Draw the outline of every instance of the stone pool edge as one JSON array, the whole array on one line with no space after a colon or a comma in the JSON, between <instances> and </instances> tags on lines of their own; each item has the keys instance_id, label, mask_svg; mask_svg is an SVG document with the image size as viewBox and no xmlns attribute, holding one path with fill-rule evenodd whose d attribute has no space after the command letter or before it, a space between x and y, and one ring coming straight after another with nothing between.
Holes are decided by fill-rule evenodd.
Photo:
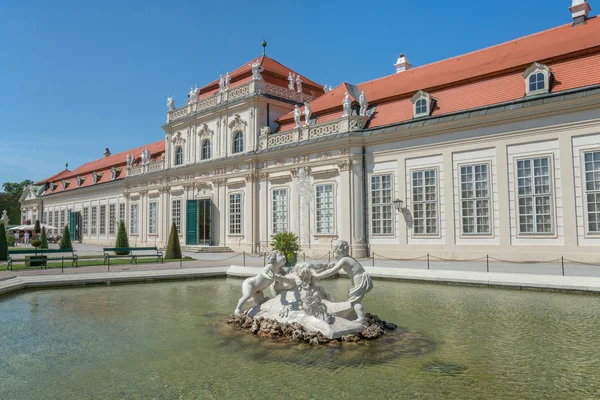
<instances>
[{"instance_id":1,"label":"stone pool edge","mask_svg":"<svg viewBox=\"0 0 600 400\"><path fill-rule=\"evenodd\" d=\"M366 271L375 279L471 286L507 288L525 290L557 291L562 292L600 294L600 278L593 277L498 273L440 270L430 270L382 267L365 267ZM130 271L76 274L45 275L12 277L0 280L0 296L17 291L32 288L77 287L88 285L107 285L125 283L139 283L172 280L183 280L208 278L231 277L243 278L256 275L261 269L260 267L246 267L233 265L229 267L188 268L177 270L164 270Z\"/></svg>"}]
</instances>

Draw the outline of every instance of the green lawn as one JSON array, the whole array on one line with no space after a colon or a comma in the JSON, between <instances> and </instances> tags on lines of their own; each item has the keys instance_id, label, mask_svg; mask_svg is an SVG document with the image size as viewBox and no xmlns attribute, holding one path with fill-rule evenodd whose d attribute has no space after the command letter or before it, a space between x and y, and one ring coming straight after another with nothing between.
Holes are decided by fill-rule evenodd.
<instances>
[{"instance_id":1,"label":"green lawn","mask_svg":"<svg viewBox=\"0 0 600 400\"><path fill-rule=\"evenodd\" d=\"M83 256L79 258L78 267L104 265L103 259L96 256ZM24 261L13 262L13 270L34 269L40 269L40 267L26 267ZM111 259L110 264L111 266L116 265L130 264L130 259L124 258L122 259ZM138 264L147 263L155 263L157 258L147 258L138 258ZM61 268L62 263L60 261L56 262L50 262L47 264L47 268ZM179 259L165 259L164 263L180 262ZM7 266L5 262L1 262L0 265L0 270L7 270ZM64 266L70 268L71 264L71 260L65 260ZM193 260L191 257L184 257L181 261L187 262ZM130 265L134 266L137 264L132 264Z\"/></svg>"}]
</instances>

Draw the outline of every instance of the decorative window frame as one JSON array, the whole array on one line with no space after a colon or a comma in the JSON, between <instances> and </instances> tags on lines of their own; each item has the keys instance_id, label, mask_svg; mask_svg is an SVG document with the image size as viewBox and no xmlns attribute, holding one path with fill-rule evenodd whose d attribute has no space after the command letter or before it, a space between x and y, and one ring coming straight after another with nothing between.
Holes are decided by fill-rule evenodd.
<instances>
[{"instance_id":1,"label":"decorative window frame","mask_svg":"<svg viewBox=\"0 0 600 400\"><path fill-rule=\"evenodd\" d=\"M525 70L523 74L525 86L525 97L551 93L550 92L551 90L552 76L552 70L546 65L535 62L529 67ZM538 73L542 73L544 76L544 89L535 90L531 91L529 81L530 77Z\"/></svg>"},{"instance_id":2,"label":"decorative window frame","mask_svg":"<svg viewBox=\"0 0 600 400\"><path fill-rule=\"evenodd\" d=\"M274 208L273 205L273 195L274 191L279 190L286 190L286 199L287 203L286 216L286 222L287 232L290 232L290 216L291 208L290 206L291 188L289 185L283 185L273 186L271 185L269 192L269 208L270 212L269 225L269 231L271 236L277 235L276 234L273 229Z\"/></svg>"},{"instance_id":3,"label":"decorative window frame","mask_svg":"<svg viewBox=\"0 0 600 400\"><path fill-rule=\"evenodd\" d=\"M173 205L175 201L179 201L179 217L178 215L179 221L178 227L176 223L176 225L179 237L183 237L183 233L181 227L182 227L183 209L183 205L186 201L181 197L172 197L170 200L170 222L169 226L170 226L175 222L174 213L174 209Z\"/></svg>"},{"instance_id":4,"label":"decorative window frame","mask_svg":"<svg viewBox=\"0 0 600 400\"><path fill-rule=\"evenodd\" d=\"M236 130L231 136L231 144L232 142L231 149L231 153L234 154L239 154L244 153L245 142L244 137L244 132L240 130ZM236 150L236 139L238 135L241 135L241 140L242 144L241 146L241 150L237 151Z\"/></svg>"},{"instance_id":5,"label":"decorative window frame","mask_svg":"<svg viewBox=\"0 0 600 400\"><path fill-rule=\"evenodd\" d=\"M212 154L212 144L210 138L206 138L202 140L200 150L200 159L203 160L207 160L211 158ZM205 146L208 142L208 157L205 157L205 153L204 151Z\"/></svg>"},{"instance_id":6,"label":"decorative window frame","mask_svg":"<svg viewBox=\"0 0 600 400\"><path fill-rule=\"evenodd\" d=\"M440 169L438 165L433 166L422 166L415 168L409 170L409 175L410 183L409 181L410 193L410 204L413 216L412 217L413 222L411 228L411 234L412 238L442 238L441 219L441 206L440 183ZM416 172L421 172L430 171L435 169L436 177L436 181L435 185L436 189L436 227L437 233L426 233L427 228L426 223L424 227L425 233L416 233L414 220L415 204L414 198L413 173ZM424 175L422 179L425 179ZM426 214L426 209L424 211Z\"/></svg>"},{"instance_id":7,"label":"decorative window frame","mask_svg":"<svg viewBox=\"0 0 600 400\"><path fill-rule=\"evenodd\" d=\"M247 127L248 123L242 119L239 114L235 114L231 121L228 125L230 133L229 137L230 139L230 146L232 154L239 154L244 152L247 146L246 139L248 137L247 132ZM235 152L235 144L234 140L236 136L240 131L242 134L242 150L238 152Z\"/></svg>"},{"instance_id":8,"label":"decorative window frame","mask_svg":"<svg viewBox=\"0 0 600 400\"><path fill-rule=\"evenodd\" d=\"M173 144L172 165L177 166L185 164L185 149L184 149L186 141L181 132L177 132L176 134L172 134L170 140ZM182 155L182 164L177 164L177 150L181 147Z\"/></svg>"},{"instance_id":9,"label":"decorative window frame","mask_svg":"<svg viewBox=\"0 0 600 400\"><path fill-rule=\"evenodd\" d=\"M396 237L396 211L393 204L393 201L396 196L395 177L396 173L392 170L388 171L382 171L368 175L368 204L369 232L370 236L375 237L388 238L392 238ZM391 220L392 232L390 233L373 233L373 225L372 210L373 204L372 197L372 178L378 176L383 176L385 175L391 175L391 187L392 193L391 198L392 202L390 203L392 207L392 222Z\"/></svg>"},{"instance_id":10,"label":"decorative window frame","mask_svg":"<svg viewBox=\"0 0 600 400\"><path fill-rule=\"evenodd\" d=\"M103 174L100 174L96 172L93 172L93 184L97 184L98 182L98 180L102 178Z\"/></svg>"},{"instance_id":11,"label":"decorative window frame","mask_svg":"<svg viewBox=\"0 0 600 400\"><path fill-rule=\"evenodd\" d=\"M413 118L429 117L433 108L432 104L434 99L430 95L430 94L419 89L412 97L411 99L413 107ZM426 104L426 112L422 112L418 113L417 110L417 102L420 100L425 100Z\"/></svg>"},{"instance_id":12,"label":"decorative window frame","mask_svg":"<svg viewBox=\"0 0 600 400\"><path fill-rule=\"evenodd\" d=\"M489 239L494 237L495 228L494 223L494 201L492 164L492 160L471 160L456 164L457 183L458 187L456 189L458 194L459 230L461 239ZM461 182L462 184L461 167L470 166L474 166L477 165L487 165L488 171L488 184L489 216L488 214L489 222L489 233L465 233L463 230L463 226L462 189Z\"/></svg>"},{"instance_id":13,"label":"decorative window frame","mask_svg":"<svg viewBox=\"0 0 600 400\"><path fill-rule=\"evenodd\" d=\"M139 236L140 226L140 206L139 202L131 202L129 205L129 225L128 229L130 237L131 236ZM134 206L135 206L136 213L135 211L136 222L135 227L136 227L136 231L134 232L132 231L133 227L132 219L134 215L132 211Z\"/></svg>"},{"instance_id":14,"label":"decorative window frame","mask_svg":"<svg viewBox=\"0 0 600 400\"><path fill-rule=\"evenodd\" d=\"M338 237L337 222L337 193L338 189L337 185L337 181L333 180L326 181L322 181L313 183L314 206L314 210L313 225L315 230L313 234L314 237ZM333 213L333 219L332 223L333 229L331 233L317 233L317 186L325 186L327 185L332 185Z\"/></svg>"},{"instance_id":15,"label":"decorative window frame","mask_svg":"<svg viewBox=\"0 0 600 400\"><path fill-rule=\"evenodd\" d=\"M243 237L244 235L244 191L240 190L235 190L237 191L232 191L227 193L227 235L230 237ZM240 221L240 233L231 233L231 196L236 194L240 194L240 214L241 212Z\"/></svg>"},{"instance_id":16,"label":"decorative window frame","mask_svg":"<svg viewBox=\"0 0 600 400\"><path fill-rule=\"evenodd\" d=\"M185 158L183 146L175 146L174 151L174 161L173 165L175 166L179 166L184 164ZM179 164L178 159L178 151L181 151L181 161Z\"/></svg>"},{"instance_id":17,"label":"decorative window frame","mask_svg":"<svg viewBox=\"0 0 600 400\"><path fill-rule=\"evenodd\" d=\"M589 217L587 195L586 182L585 157L585 153L591 153L600 152L600 147L594 147L584 148L580 149L580 168L581 190L581 196L583 217L584 229L584 237L597 239L600 235L600 230L599 232L591 231L589 229Z\"/></svg>"},{"instance_id":18,"label":"decorative window frame","mask_svg":"<svg viewBox=\"0 0 600 400\"><path fill-rule=\"evenodd\" d=\"M159 232L159 223L160 217L159 204L158 200L154 200L149 202L148 203L148 221L147 228L148 236L152 236L153 237L158 236ZM151 232L152 218L151 212L152 210L152 206L156 206L155 232Z\"/></svg>"},{"instance_id":19,"label":"decorative window frame","mask_svg":"<svg viewBox=\"0 0 600 400\"><path fill-rule=\"evenodd\" d=\"M557 195L555 181L556 179L554 165L555 167L554 152L544 152L525 155L521 154L513 158L513 170L514 202L515 206L514 211L516 235L516 238L522 238L533 239L538 238L543 239L554 238L558 237L556 205L557 201ZM549 166L551 209L552 231L545 233L544 232L540 233L535 232L531 233L526 232L522 233L520 229L519 195L518 176L518 161L540 158L545 158L545 157L549 158ZM535 209L535 200L532 205ZM535 193L531 196L535 198ZM533 182L533 186L535 187L535 182Z\"/></svg>"},{"instance_id":20,"label":"decorative window frame","mask_svg":"<svg viewBox=\"0 0 600 400\"><path fill-rule=\"evenodd\" d=\"M85 180L86 179L80 176L77 176L76 181L76 186L78 189L81 185Z\"/></svg>"}]
</instances>

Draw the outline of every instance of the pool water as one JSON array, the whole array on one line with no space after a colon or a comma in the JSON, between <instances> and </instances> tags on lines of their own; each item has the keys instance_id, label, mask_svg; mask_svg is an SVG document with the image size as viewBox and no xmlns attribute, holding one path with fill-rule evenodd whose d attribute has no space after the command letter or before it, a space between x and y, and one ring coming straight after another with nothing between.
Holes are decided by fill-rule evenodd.
<instances>
[{"instance_id":1,"label":"pool water","mask_svg":"<svg viewBox=\"0 0 600 400\"><path fill-rule=\"evenodd\" d=\"M358 398L403 399L600 399L600 297L596 296L377 281L363 303L366 310L397 324L411 336L402 344L373 341L365 345L315 346L270 343L234 329L222 322L233 311L240 293L241 279L212 279L192 281L28 291L0 298L0 399L354 399ZM339 279L322 283L335 298L343 300L350 283L347 279Z\"/></svg>"}]
</instances>

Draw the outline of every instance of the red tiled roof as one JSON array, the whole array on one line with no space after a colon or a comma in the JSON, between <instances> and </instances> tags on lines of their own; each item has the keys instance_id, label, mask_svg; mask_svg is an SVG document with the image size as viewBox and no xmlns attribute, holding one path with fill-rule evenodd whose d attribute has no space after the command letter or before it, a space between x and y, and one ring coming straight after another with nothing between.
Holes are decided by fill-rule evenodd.
<instances>
[{"instance_id":1,"label":"red tiled roof","mask_svg":"<svg viewBox=\"0 0 600 400\"><path fill-rule=\"evenodd\" d=\"M357 85L360 91L364 91L369 103L378 105L376 114L370 124L371 127L412 119L412 106L409 98L419 90L424 90L439 100L432 115L436 115L523 98L525 90L522 72L534 62L544 63L552 69L556 80L552 91L555 92L599 83L600 18L595 17L580 25L568 24L498 45L456 57L415 68ZM341 105L346 89L344 84L311 102L312 113L320 117L341 110ZM280 117L281 130L285 130L293 120L293 112Z\"/></svg>"},{"instance_id":2,"label":"red tiled roof","mask_svg":"<svg viewBox=\"0 0 600 400\"><path fill-rule=\"evenodd\" d=\"M101 158L84 164L72 171L66 170L49 178L36 183L36 185L40 184L51 183L57 185L54 193L61 192L61 184L63 180L70 182L65 191L76 189L76 183L77 177L84 178L79 188L93 186L93 172L103 176L98 177L97 184L107 182L111 180L111 170L113 167L122 169L117 179L125 178L126 157L128 153L136 157L136 162L138 162L142 151L147 147L151 154L152 158L158 158L165 152L165 142L162 140L153 143L106 157ZM48 191L43 194L48 194Z\"/></svg>"},{"instance_id":3,"label":"red tiled roof","mask_svg":"<svg viewBox=\"0 0 600 400\"><path fill-rule=\"evenodd\" d=\"M287 79L290 71L297 76L297 72L266 56L259 57L264 70L261 74L266 82L272 83L283 87L287 87L288 83ZM254 59L230 72L231 81L230 88L234 88L250 81L252 73L251 64L257 59ZM301 75L303 91L308 94L317 97L324 93L323 86ZM216 80L200 88L200 99L204 99L213 95L219 91L219 79Z\"/></svg>"}]
</instances>

